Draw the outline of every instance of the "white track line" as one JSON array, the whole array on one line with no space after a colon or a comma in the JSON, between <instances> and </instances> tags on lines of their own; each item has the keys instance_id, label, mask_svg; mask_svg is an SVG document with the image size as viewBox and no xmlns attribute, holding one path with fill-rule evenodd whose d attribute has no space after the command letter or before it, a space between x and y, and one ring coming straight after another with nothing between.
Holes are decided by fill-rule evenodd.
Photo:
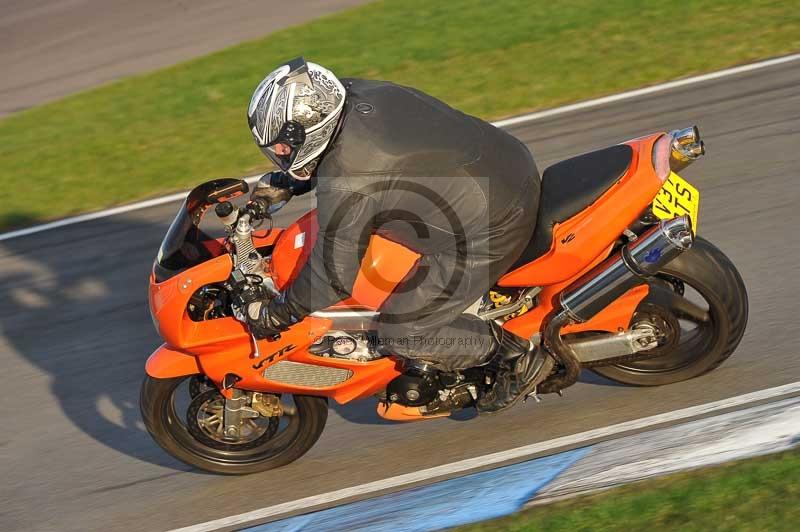
<instances>
[{"instance_id":1,"label":"white track line","mask_svg":"<svg viewBox=\"0 0 800 532\"><path fill-rule=\"evenodd\" d=\"M793 61L800 59L800 54L795 54L740 66L705 74L677 80L639 89L629 91L582 102L502 120L493 124L498 127L505 127L575 111L586 109L633 98L665 91L694 84L713 80L729 76L753 71Z\"/></svg>"},{"instance_id":2,"label":"white track line","mask_svg":"<svg viewBox=\"0 0 800 532\"><path fill-rule=\"evenodd\" d=\"M633 431L640 431L655 426L687 419L717 411L739 407L751 403L800 392L800 381L794 383L758 391L735 397L630 421L495 453L456 462L317 495L199 524L177 529L171 532L202 532L237 526L307 508L312 508L355 497L361 497L390 489L395 489L412 484L455 474L460 474L489 465L499 464L549 451L586 444L594 440L614 436Z\"/></svg>"},{"instance_id":3,"label":"white track line","mask_svg":"<svg viewBox=\"0 0 800 532\"><path fill-rule=\"evenodd\" d=\"M7 240L79 223L83 222L116 215L178 201L185 199L188 191L176 193L165 196L105 210L71 217L47 223L0 234L0 241ZM260 175L243 178L251 184L260 178Z\"/></svg>"},{"instance_id":4,"label":"white track line","mask_svg":"<svg viewBox=\"0 0 800 532\"><path fill-rule=\"evenodd\" d=\"M710 73L678 80L630 91L538 112L531 113L499 121L492 123L498 127L506 127L580 110L591 108L685 86L761 69L794 61L800 59L800 54L785 56ZM106 210L90 213L0 234L0 241L29 235L57 228L155 206L183 199L188 192L182 192L163 197L135 203ZM247 179L258 178L255 176Z\"/></svg>"}]
</instances>

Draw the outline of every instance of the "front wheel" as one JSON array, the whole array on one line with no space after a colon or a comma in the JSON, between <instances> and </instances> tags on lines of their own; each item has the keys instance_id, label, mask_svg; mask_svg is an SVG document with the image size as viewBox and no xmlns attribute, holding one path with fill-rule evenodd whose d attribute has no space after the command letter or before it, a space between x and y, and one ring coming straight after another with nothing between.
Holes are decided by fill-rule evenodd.
<instances>
[{"instance_id":1,"label":"front wheel","mask_svg":"<svg viewBox=\"0 0 800 532\"><path fill-rule=\"evenodd\" d=\"M657 328L660 333L659 346L649 351L641 352L639 357L630 362L593 368L599 375L621 383L642 386L654 386L675 383L696 377L715 369L730 356L739 344L746 326L748 314L748 301L745 287L741 277L732 262L717 248L705 239L697 238L691 248L667 264L661 272L649 281L651 291L635 311L631 326L644 322Z\"/></svg>"},{"instance_id":2,"label":"front wheel","mask_svg":"<svg viewBox=\"0 0 800 532\"><path fill-rule=\"evenodd\" d=\"M146 376L140 391L140 407L145 426L155 441L172 456L190 465L213 473L230 474L246 474L264 471L286 465L301 457L315 444L324 429L328 414L326 398L296 395L281 397L283 414L279 417L260 417L243 421L238 437L233 441L223 435L222 426L224 398L214 387L199 386L197 377L182 377L163 379Z\"/></svg>"}]
</instances>

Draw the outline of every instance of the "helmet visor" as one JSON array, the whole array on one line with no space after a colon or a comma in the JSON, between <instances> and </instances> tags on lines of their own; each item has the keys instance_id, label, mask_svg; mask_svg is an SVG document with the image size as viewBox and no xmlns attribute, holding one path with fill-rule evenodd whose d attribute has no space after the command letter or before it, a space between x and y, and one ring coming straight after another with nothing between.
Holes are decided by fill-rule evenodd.
<instances>
[{"instance_id":1,"label":"helmet visor","mask_svg":"<svg viewBox=\"0 0 800 532\"><path fill-rule=\"evenodd\" d=\"M295 121L287 121L283 125L274 140L265 146L260 146L262 153L284 172L289 170L297 157L306 138L305 129L301 124Z\"/></svg>"}]
</instances>

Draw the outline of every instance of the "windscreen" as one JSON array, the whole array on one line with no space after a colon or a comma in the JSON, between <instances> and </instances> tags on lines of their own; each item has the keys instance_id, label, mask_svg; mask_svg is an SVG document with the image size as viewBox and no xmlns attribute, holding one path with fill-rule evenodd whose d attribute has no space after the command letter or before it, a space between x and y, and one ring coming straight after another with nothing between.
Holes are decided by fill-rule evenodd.
<instances>
[{"instance_id":1,"label":"windscreen","mask_svg":"<svg viewBox=\"0 0 800 532\"><path fill-rule=\"evenodd\" d=\"M200 229L200 222L209 207L247 192L248 187L246 182L235 179L218 179L201 184L190 192L178 211L161 244L154 266L155 278L157 282L162 282L185 270L208 260L214 256L210 250L209 242L214 242L212 238Z\"/></svg>"}]
</instances>

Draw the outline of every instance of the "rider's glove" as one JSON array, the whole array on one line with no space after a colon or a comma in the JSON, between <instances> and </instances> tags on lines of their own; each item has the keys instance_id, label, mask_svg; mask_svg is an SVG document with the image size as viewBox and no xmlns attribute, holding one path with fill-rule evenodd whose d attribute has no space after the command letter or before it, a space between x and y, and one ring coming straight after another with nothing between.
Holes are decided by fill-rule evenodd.
<instances>
[{"instance_id":1,"label":"rider's glove","mask_svg":"<svg viewBox=\"0 0 800 532\"><path fill-rule=\"evenodd\" d=\"M247 304L246 319L250 331L256 339L275 338L280 335L281 331L286 330L287 326L279 321L277 317L272 315L270 311L270 305L265 301L257 301Z\"/></svg>"},{"instance_id":2,"label":"rider's glove","mask_svg":"<svg viewBox=\"0 0 800 532\"><path fill-rule=\"evenodd\" d=\"M262 198L268 201L270 205L268 210L269 214L276 212L286 204L292 197L302 195L314 189L317 182L317 177L313 176L305 180L298 180L286 173L276 171L265 174L260 179L251 195L251 199L258 199Z\"/></svg>"},{"instance_id":3,"label":"rider's glove","mask_svg":"<svg viewBox=\"0 0 800 532\"><path fill-rule=\"evenodd\" d=\"M251 200L265 200L268 206L266 211L270 214L273 214L282 208L292 197L293 193L284 174L277 172L270 172L262 176L250 196Z\"/></svg>"}]
</instances>

